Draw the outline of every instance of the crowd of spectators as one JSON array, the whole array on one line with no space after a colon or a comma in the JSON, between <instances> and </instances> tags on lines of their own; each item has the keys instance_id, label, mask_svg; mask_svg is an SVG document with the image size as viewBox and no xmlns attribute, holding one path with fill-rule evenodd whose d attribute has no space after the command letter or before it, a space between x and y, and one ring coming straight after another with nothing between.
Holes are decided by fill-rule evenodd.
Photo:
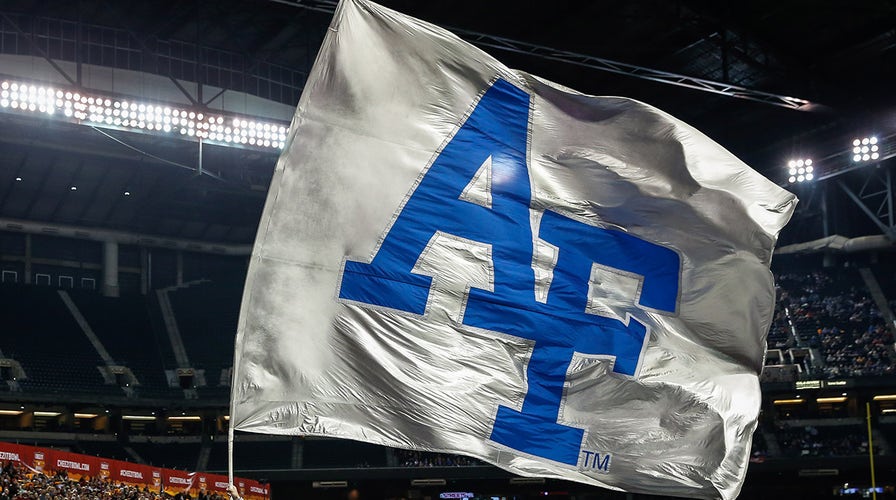
<instances>
[{"instance_id":1,"label":"crowd of spectators","mask_svg":"<svg viewBox=\"0 0 896 500\"><path fill-rule=\"evenodd\" d=\"M401 467L443 467L466 466L471 466L484 465L481 461L468 457L460 455L443 454L406 450L397 450L398 456L398 462Z\"/></svg>"},{"instance_id":2,"label":"crowd of spectators","mask_svg":"<svg viewBox=\"0 0 896 500\"><path fill-rule=\"evenodd\" d=\"M810 366L808 375L830 378L856 377L872 375L890 375L895 373L893 358L893 335L886 329L885 319L864 287L845 278L835 279L825 272L817 271L805 274L791 273L778 276L778 310L773 328L783 328L781 315L786 307L795 326L797 335L796 341L800 346L819 349L822 359L816 361Z\"/></svg>"},{"instance_id":3,"label":"crowd of spectators","mask_svg":"<svg viewBox=\"0 0 896 500\"><path fill-rule=\"evenodd\" d=\"M76 480L70 479L64 471L50 474L45 474L33 471L12 462L6 462L0 469L0 500L164 500L185 500L193 497L183 494L171 495L152 491L148 488L119 484L96 477ZM213 493L207 494L203 492L196 496L196 500L225 500L222 496Z\"/></svg>"},{"instance_id":4,"label":"crowd of spectators","mask_svg":"<svg viewBox=\"0 0 896 500\"><path fill-rule=\"evenodd\" d=\"M782 425L776 434L781 451L784 456L797 457L825 457L867 455L868 451L868 441L861 429L857 428L817 428L812 426L790 427Z\"/></svg>"}]
</instances>

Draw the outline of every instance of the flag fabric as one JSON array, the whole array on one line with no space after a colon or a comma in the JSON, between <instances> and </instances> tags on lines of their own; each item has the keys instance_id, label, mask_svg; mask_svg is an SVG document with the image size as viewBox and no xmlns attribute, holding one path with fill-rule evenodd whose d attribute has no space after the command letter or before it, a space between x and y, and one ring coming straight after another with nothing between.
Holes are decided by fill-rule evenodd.
<instances>
[{"instance_id":1,"label":"flag fabric","mask_svg":"<svg viewBox=\"0 0 896 500\"><path fill-rule=\"evenodd\" d=\"M794 209L796 198L760 175L697 130L649 105L620 97L592 97L508 67L447 31L364 0L340 2L302 96L270 188L249 267L236 343L231 421L237 431L344 438L396 447L469 455L521 475L560 478L634 492L726 499L737 496L745 475L760 404L759 381L774 304L774 287L769 267L776 239Z\"/></svg>"}]
</instances>

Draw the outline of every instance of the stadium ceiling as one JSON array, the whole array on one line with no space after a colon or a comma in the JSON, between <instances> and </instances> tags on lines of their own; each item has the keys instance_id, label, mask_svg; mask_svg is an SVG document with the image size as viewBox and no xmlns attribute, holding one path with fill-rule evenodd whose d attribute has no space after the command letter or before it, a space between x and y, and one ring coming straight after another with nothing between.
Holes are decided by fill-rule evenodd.
<instances>
[{"instance_id":1,"label":"stadium ceiling","mask_svg":"<svg viewBox=\"0 0 896 500\"><path fill-rule=\"evenodd\" d=\"M846 151L854 135L896 131L896 5L893 1L844 2L719 2L688 0L510 2L381 0L387 6L452 29L508 64L591 94L629 96L657 106L691 123L773 179L785 182L784 165L793 157L823 158ZM68 85L91 87L88 75L64 70L65 63L79 62L161 75L176 86L195 81L207 92L184 93L194 107L211 103L223 88L294 106L328 25L333 2L305 0L158 0L142 2L6 0L0 7L0 54L24 55L59 67ZM168 236L245 243L252 239L277 153L210 146L205 149L203 166L225 182L157 160L153 156L188 167L198 164L196 144L116 131L111 134L131 146L131 150L90 129L0 114L0 215L11 217L140 231ZM845 197L840 209L860 214ZM830 197L846 196L840 189L832 189ZM751 95L756 99L739 99L727 94ZM871 223L856 233L876 231Z\"/></svg>"}]
</instances>

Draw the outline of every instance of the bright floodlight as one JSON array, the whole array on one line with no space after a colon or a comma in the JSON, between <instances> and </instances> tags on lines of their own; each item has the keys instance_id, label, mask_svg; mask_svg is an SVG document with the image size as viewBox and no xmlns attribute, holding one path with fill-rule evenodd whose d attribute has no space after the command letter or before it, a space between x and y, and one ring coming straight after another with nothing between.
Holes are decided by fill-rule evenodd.
<instances>
[{"instance_id":1,"label":"bright floodlight","mask_svg":"<svg viewBox=\"0 0 896 500\"><path fill-rule=\"evenodd\" d=\"M878 160L880 157L880 146L878 143L878 138L874 136L866 137L854 139L852 151L852 158L853 162L866 162Z\"/></svg>"},{"instance_id":2,"label":"bright floodlight","mask_svg":"<svg viewBox=\"0 0 896 500\"><path fill-rule=\"evenodd\" d=\"M814 171L813 159L800 158L788 161L788 182L792 184L797 183L801 183L814 180Z\"/></svg>"},{"instance_id":3,"label":"bright floodlight","mask_svg":"<svg viewBox=\"0 0 896 500\"><path fill-rule=\"evenodd\" d=\"M279 150L284 148L288 130L285 123L247 121L241 117L205 114L209 110L200 111L156 104L131 102L117 97L94 95L84 95L71 89L63 89L6 80L0 82L0 112L28 113L91 126L188 139L195 138L225 146L237 146Z\"/></svg>"}]
</instances>

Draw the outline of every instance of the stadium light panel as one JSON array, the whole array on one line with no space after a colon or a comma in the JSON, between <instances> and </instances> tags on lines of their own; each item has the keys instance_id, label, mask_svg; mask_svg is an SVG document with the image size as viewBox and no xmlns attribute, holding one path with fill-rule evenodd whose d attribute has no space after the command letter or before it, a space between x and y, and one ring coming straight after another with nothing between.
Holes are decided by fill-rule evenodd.
<instances>
[{"instance_id":1,"label":"stadium light panel","mask_svg":"<svg viewBox=\"0 0 896 500\"><path fill-rule=\"evenodd\" d=\"M98 415L94 413L74 413L74 418L83 419L92 419L97 417Z\"/></svg>"},{"instance_id":2,"label":"stadium light panel","mask_svg":"<svg viewBox=\"0 0 896 500\"><path fill-rule=\"evenodd\" d=\"M826 397L816 398L816 402L820 404L842 403L847 401L847 397L842 396L838 397Z\"/></svg>"},{"instance_id":3,"label":"stadium light panel","mask_svg":"<svg viewBox=\"0 0 896 500\"><path fill-rule=\"evenodd\" d=\"M877 395L873 397L874 402L875 401L896 401L896 394L890 394L886 395Z\"/></svg>"},{"instance_id":4,"label":"stadium light panel","mask_svg":"<svg viewBox=\"0 0 896 500\"><path fill-rule=\"evenodd\" d=\"M192 140L200 139L204 142L233 147L247 147L265 150L281 150L285 145L288 128L285 123L191 109L182 106L132 101L121 97L103 96L75 90L8 80L0 81L0 111L51 118L90 126Z\"/></svg>"},{"instance_id":5,"label":"stadium light panel","mask_svg":"<svg viewBox=\"0 0 896 500\"><path fill-rule=\"evenodd\" d=\"M790 160L787 165L788 169L788 182L791 184L812 181L815 176L815 167L812 159L807 159L802 158Z\"/></svg>"},{"instance_id":6,"label":"stadium light panel","mask_svg":"<svg viewBox=\"0 0 896 500\"><path fill-rule=\"evenodd\" d=\"M805 403L806 400L797 398L798 399L779 399L773 400L773 405L795 405Z\"/></svg>"},{"instance_id":7,"label":"stadium light panel","mask_svg":"<svg viewBox=\"0 0 896 500\"><path fill-rule=\"evenodd\" d=\"M853 162L858 163L873 161L880 159L880 145L877 136L871 136L869 137L857 138L852 141L852 158Z\"/></svg>"},{"instance_id":8,"label":"stadium light panel","mask_svg":"<svg viewBox=\"0 0 896 500\"><path fill-rule=\"evenodd\" d=\"M136 415L122 415L122 420L141 421L151 421L156 420L156 416Z\"/></svg>"},{"instance_id":9,"label":"stadium light panel","mask_svg":"<svg viewBox=\"0 0 896 500\"><path fill-rule=\"evenodd\" d=\"M167 418L170 421L201 421L201 417L199 416L171 416Z\"/></svg>"},{"instance_id":10,"label":"stadium light panel","mask_svg":"<svg viewBox=\"0 0 896 500\"><path fill-rule=\"evenodd\" d=\"M36 417L57 417L62 414L60 413L62 412L52 411L34 411L33 414Z\"/></svg>"},{"instance_id":11,"label":"stadium light panel","mask_svg":"<svg viewBox=\"0 0 896 500\"><path fill-rule=\"evenodd\" d=\"M0 409L0 416L16 416L20 415L24 412L20 410L10 410Z\"/></svg>"}]
</instances>

